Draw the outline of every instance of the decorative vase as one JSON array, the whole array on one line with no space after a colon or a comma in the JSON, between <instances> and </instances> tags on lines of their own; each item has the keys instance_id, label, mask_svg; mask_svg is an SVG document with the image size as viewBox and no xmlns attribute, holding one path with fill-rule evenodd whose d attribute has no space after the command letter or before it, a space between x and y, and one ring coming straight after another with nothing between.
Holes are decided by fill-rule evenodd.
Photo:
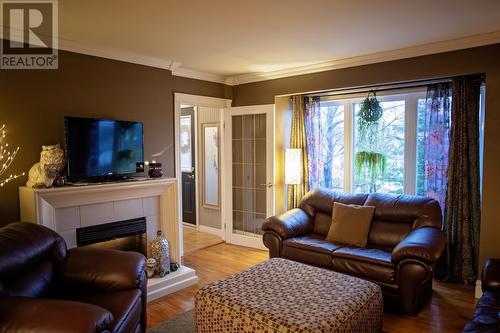
<instances>
[{"instance_id":1,"label":"decorative vase","mask_svg":"<svg viewBox=\"0 0 500 333\"><path fill-rule=\"evenodd\" d=\"M149 163L149 167L148 171L149 177L154 178L160 178L163 176L162 165L161 163L156 162L154 163Z\"/></svg>"},{"instance_id":2,"label":"decorative vase","mask_svg":"<svg viewBox=\"0 0 500 333\"><path fill-rule=\"evenodd\" d=\"M151 244L151 250L152 256L156 261L156 272L160 277L164 277L165 275L170 273L170 263L169 244L167 239L163 235L162 231L158 229L156 238Z\"/></svg>"}]
</instances>

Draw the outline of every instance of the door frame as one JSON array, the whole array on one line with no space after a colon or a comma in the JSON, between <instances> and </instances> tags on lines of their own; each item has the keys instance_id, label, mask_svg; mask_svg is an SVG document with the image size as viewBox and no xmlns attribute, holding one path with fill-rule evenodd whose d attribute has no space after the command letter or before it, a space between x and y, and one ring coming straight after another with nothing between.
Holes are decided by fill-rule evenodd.
<instances>
[{"instance_id":1,"label":"door frame","mask_svg":"<svg viewBox=\"0 0 500 333\"><path fill-rule=\"evenodd\" d=\"M232 233L232 144L231 140L232 136L232 127L231 116L240 114L266 114L266 136L271 139L266 142L266 148L271 148L266 150L266 161L268 161L266 168L266 183L270 181L273 185L271 190L268 189L268 195L271 195L266 202L266 211L271 217L275 212L275 191L276 187L275 170L275 133L274 129L275 121L275 104L266 104L264 105L259 105L236 107L228 108L224 110L224 130L225 136L221 142L223 142L225 159L221 164L225 165L226 170L222 179L223 193L227 195L222 208L222 220L227 222L224 226L224 238L226 242L243 246L267 250L263 243L261 238L243 235L237 235ZM267 112L262 112L264 108Z\"/></svg>"},{"instance_id":2,"label":"door frame","mask_svg":"<svg viewBox=\"0 0 500 333\"><path fill-rule=\"evenodd\" d=\"M195 95L174 92L174 128L175 176L178 183L177 190L178 203L178 217L180 240L180 255L183 256L184 247L183 244L183 238L182 203L182 186L178 182L182 182L182 173L180 163L180 129L181 105L191 105L195 107L195 120L197 117L198 107L207 107L220 109L220 128L223 129L224 113L224 109L231 107L232 99L227 99ZM195 168L196 185L195 194L195 200L197 212L196 218L197 230L199 227L198 194L199 188L198 184L199 178L198 168ZM224 170L224 150L219 147L221 162L220 174L222 175ZM221 185L221 212L225 205L225 192ZM223 213L221 216L221 237L225 241L224 222ZM220 142L224 142L224 129L221 132ZM198 159L198 153L195 147L195 159ZM197 124L194 125L197 129Z\"/></svg>"}]
</instances>

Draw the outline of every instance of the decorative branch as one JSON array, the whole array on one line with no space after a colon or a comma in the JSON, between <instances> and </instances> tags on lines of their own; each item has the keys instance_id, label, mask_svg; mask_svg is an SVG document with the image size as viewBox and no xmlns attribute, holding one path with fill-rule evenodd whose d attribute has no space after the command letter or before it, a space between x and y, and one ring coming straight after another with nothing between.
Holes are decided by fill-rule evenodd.
<instances>
[{"instance_id":1,"label":"decorative branch","mask_svg":"<svg viewBox=\"0 0 500 333\"><path fill-rule=\"evenodd\" d=\"M25 175L25 172L18 174L11 174L7 177L3 176L3 175L7 170L12 163L16 156L20 148L18 147L11 151L7 142L4 143L6 136L6 129L4 124L0 128L0 187L2 187L9 182L15 179Z\"/></svg>"}]
</instances>

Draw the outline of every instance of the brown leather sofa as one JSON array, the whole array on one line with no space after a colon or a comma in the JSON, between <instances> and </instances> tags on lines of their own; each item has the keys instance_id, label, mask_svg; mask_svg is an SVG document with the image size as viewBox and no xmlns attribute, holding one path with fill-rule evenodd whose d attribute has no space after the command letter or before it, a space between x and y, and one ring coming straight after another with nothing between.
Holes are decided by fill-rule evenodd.
<instances>
[{"instance_id":1,"label":"brown leather sofa","mask_svg":"<svg viewBox=\"0 0 500 333\"><path fill-rule=\"evenodd\" d=\"M473 320L465 326L463 332L466 333L487 333L500 332L500 259L488 259L483 268L481 285L483 293L477 304L474 314Z\"/></svg>"},{"instance_id":2,"label":"brown leather sofa","mask_svg":"<svg viewBox=\"0 0 500 333\"><path fill-rule=\"evenodd\" d=\"M144 270L145 259L140 253L111 250L82 248L67 250L65 242L56 232L36 224L16 222L0 228L0 332L146 332L146 278Z\"/></svg>"},{"instance_id":3,"label":"brown leather sofa","mask_svg":"<svg viewBox=\"0 0 500 333\"><path fill-rule=\"evenodd\" d=\"M432 291L433 268L445 248L446 240L445 235L441 230L442 219L440 206L436 200L430 198L415 196L379 194L350 194L338 193L324 189L317 189L306 194L298 207L279 216L268 218L263 225L263 242L269 250L270 257L282 257L348 274L372 281L380 285L384 294L384 301L387 306L396 308L406 314L416 314L424 303L430 298ZM333 202L361 205L376 206L369 233L368 244L364 249L326 241L332 218Z\"/></svg>"}]
</instances>

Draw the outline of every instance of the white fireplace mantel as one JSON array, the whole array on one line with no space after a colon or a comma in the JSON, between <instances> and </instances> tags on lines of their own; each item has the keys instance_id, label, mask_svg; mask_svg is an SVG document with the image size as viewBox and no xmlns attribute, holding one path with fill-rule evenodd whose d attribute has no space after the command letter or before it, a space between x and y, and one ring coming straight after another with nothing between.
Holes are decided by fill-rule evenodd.
<instances>
[{"instance_id":1,"label":"white fireplace mantel","mask_svg":"<svg viewBox=\"0 0 500 333\"><path fill-rule=\"evenodd\" d=\"M177 180L173 178L161 178L104 184L79 186L67 186L58 188L42 189L35 189L21 186L19 190L22 221L36 223L43 225L58 232L66 241L68 248L77 247L76 230L81 227L91 226L141 217L145 217L147 226L146 236L149 255L149 244L155 237L158 229L162 230L169 241L171 260L180 264L181 254L181 240L177 192ZM148 300L154 299L196 283L197 278L193 269L183 266L179 270L168 275L164 278L153 278L148 281Z\"/></svg>"}]
</instances>

